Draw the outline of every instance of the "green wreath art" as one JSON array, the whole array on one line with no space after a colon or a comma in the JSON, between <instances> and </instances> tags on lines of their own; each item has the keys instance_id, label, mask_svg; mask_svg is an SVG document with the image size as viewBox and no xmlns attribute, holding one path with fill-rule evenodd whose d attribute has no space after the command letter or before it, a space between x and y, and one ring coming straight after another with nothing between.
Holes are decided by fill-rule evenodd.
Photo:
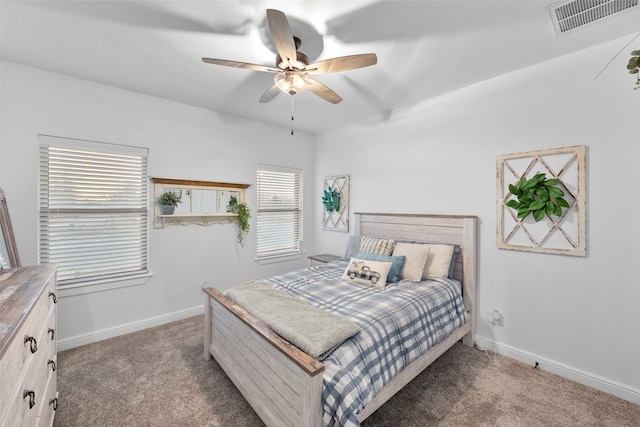
<instances>
[{"instance_id":1,"label":"green wreath art","mask_svg":"<svg viewBox=\"0 0 640 427\"><path fill-rule=\"evenodd\" d=\"M327 212L330 213L334 211L338 212L340 209L340 194L338 190L334 189L327 189L329 190L324 190L324 194L322 198L322 202Z\"/></svg>"},{"instance_id":2,"label":"green wreath art","mask_svg":"<svg viewBox=\"0 0 640 427\"><path fill-rule=\"evenodd\" d=\"M569 203L563 198L564 192L556 187L561 181L558 179L546 179L546 173L540 173L528 180L524 177L515 185L509 183L509 192L517 198L511 199L504 203L509 207L516 209L518 218L526 218L529 214L533 214L535 221L538 222L542 220L546 214L551 219L551 215L555 215L559 217L562 215L562 208L570 208Z\"/></svg>"}]
</instances>

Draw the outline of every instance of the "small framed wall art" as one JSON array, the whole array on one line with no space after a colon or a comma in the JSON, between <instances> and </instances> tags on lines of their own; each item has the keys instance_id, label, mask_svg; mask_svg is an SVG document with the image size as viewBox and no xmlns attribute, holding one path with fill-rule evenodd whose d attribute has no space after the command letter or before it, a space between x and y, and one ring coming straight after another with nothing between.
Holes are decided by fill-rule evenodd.
<instances>
[{"instance_id":1,"label":"small framed wall art","mask_svg":"<svg viewBox=\"0 0 640 427\"><path fill-rule=\"evenodd\" d=\"M322 203L323 208L322 227L324 230L344 232L349 232L349 175L340 175L338 176L331 176L325 177L323 182Z\"/></svg>"}]
</instances>

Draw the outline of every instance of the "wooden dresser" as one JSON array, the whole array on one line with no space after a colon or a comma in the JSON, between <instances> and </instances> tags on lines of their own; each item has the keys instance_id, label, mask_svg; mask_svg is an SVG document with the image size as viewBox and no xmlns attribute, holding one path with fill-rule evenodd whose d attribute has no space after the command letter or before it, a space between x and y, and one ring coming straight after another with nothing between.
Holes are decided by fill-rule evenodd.
<instances>
[{"instance_id":1,"label":"wooden dresser","mask_svg":"<svg viewBox=\"0 0 640 427\"><path fill-rule=\"evenodd\" d=\"M0 427L29 426L51 426L58 403L56 377L57 350L56 311L56 265L47 264L38 266L16 268L0 271Z\"/></svg>"}]
</instances>

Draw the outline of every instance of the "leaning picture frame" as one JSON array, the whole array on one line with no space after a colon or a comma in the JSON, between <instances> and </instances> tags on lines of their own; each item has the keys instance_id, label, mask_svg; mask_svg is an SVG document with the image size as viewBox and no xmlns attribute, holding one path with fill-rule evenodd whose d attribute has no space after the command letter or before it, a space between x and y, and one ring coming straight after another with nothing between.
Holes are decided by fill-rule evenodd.
<instances>
[{"instance_id":1,"label":"leaning picture frame","mask_svg":"<svg viewBox=\"0 0 640 427\"><path fill-rule=\"evenodd\" d=\"M4 190L0 188L0 269L7 269L9 268L20 267L20 262L12 226L9 214Z\"/></svg>"}]
</instances>

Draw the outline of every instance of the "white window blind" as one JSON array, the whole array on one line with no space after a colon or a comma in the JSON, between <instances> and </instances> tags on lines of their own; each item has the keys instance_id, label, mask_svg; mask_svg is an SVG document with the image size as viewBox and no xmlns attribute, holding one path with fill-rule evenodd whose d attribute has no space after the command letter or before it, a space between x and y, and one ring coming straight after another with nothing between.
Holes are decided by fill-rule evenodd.
<instances>
[{"instance_id":1,"label":"white window blind","mask_svg":"<svg viewBox=\"0 0 640 427\"><path fill-rule=\"evenodd\" d=\"M258 259L298 254L302 252L303 231L303 177L301 169L295 169L264 165L258 165L257 178L257 255Z\"/></svg>"},{"instance_id":2,"label":"white window blind","mask_svg":"<svg viewBox=\"0 0 640 427\"><path fill-rule=\"evenodd\" d=\"M148 272L148 149L39 135L39 263L57 263L58 279L61 286L77 283L128 277Z\"/></svg>"}]
</instances>

